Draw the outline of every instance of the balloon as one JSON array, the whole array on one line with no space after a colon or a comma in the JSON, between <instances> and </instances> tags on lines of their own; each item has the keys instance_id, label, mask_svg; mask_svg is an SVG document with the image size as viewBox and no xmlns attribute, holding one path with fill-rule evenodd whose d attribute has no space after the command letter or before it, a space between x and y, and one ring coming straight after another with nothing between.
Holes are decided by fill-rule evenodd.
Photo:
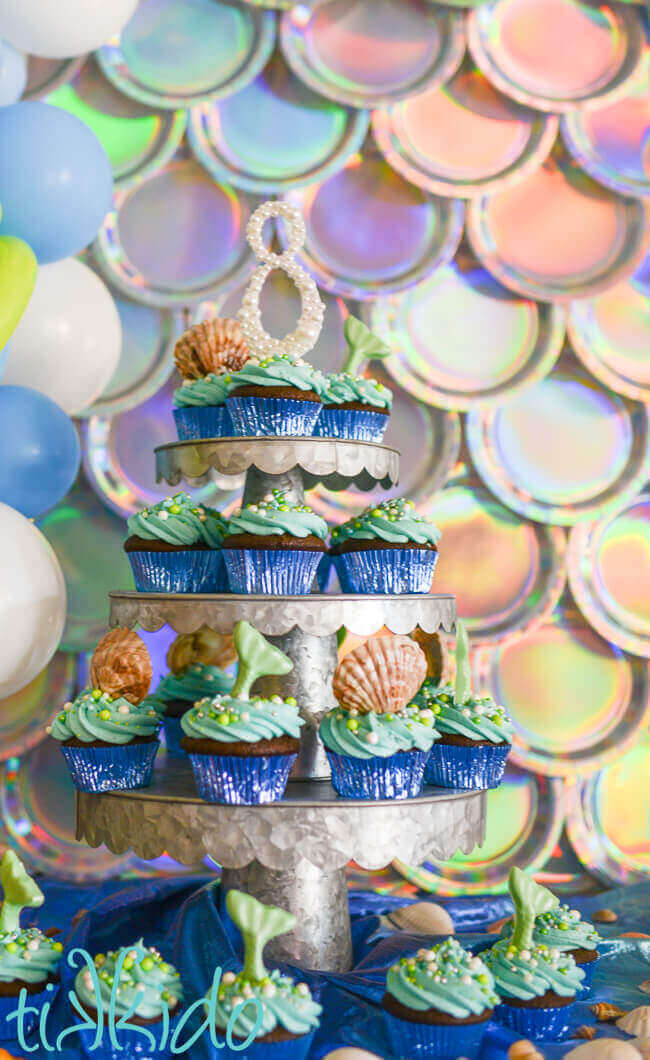
<instances>
[{"instance_id":1,"label":"balloon","mask_svg":"<svg viewBox=\"0 0 650 1060\"><path fill-rule=\"evenodd\" d=\"M40 267L31 301L12 338L11 351L2 379L3 383L33 387L53 400L70 416L87 408L106 387L114 373L120 358L122 337L120 317L107 285L87 266L74 258Z\"/></svg>"},{"instance_id":2,"label":"balloon","mask_svg":"<svg viewBox=\"0 0 650 1060\"><path fill-rule=\"evenodd\" d=\"M66 613L66 595L64 578L55 553L42 533L20 513L0 502L0 630L0 700L25 687L49 662L57 648L63 631Z\"/></svg>"},{"instance_id":3,"label":"balloon","mask_svg":"<svg viewBox=\"0 0 650 1060\"><path fill-rule=\"evenodd\" d=\"M26 241L33 249L39 262L43 264L75 255L94 238L112 204L112 170L107 154L96 136L79 118L59 108L40 101L23 101L0 109L0 201L3 211L0 227L0 234L16 236Z\"/></svg>"},{"instance_id":4,"label":"balloon","mask_svg":"<svg viewBox=\"0 0 650 1060\"><path fill-rule=\"evenodd\" d=\"M120 32L135 10L138 0L0 0L0 35L22 51L38 56L50 58L64 58L83 54L99 47L115 34Z\"/></svg>"},{"instance_id":5,"label":"balloon","mask_svg":"<svg viewBox=\"0 0 650 1060\"><path fill-rule=\"evenodd\" d=\"M8 343L0 350L0 379L2 378L3 372L7 362L9 355L10 347Z\"/></svg>"},{"instance_id":6,"label":"balloon","mask_svg":"<svg viewBox=\"0 0 650 1060\"><path fill-rule=\"evenodd\" d=\"M0 236L0 350L4 347L15 329L23 314L32 294L36 280L37 266L35 255L29 246L21 240L11 236Z\"/></svg>"},{"instance_id":7,"label":"balloon","mask_svg":"<svg viewBox=\"0 0 650 1060\"><path fill-rule=\"evenodd\" d=\"M28 517L35 517L50 509L67 493L77 474L80 462L80 443L74 424L62 409L48 398L35 390L24 387L0 385L0 502L9 505Z\"/></svg>"},{"instance_id":8,"label":"balloon","mask_svg":"<svg viewBox=\"0 0 650 1060\"><path fill-rule=\"evenodd\" d=\"M27 81L27 62L25 57L10 44L0 39L0 107L15 103L23 94Z\"/></svg>"}]
</instances>

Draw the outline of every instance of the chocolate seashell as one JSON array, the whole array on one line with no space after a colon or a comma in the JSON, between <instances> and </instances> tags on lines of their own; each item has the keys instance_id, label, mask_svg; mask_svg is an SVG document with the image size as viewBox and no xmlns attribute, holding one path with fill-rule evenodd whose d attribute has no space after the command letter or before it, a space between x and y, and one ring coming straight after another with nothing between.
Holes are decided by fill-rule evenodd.
<instances>
[{"instance_id":1,"label":"chocolate seashell","mask_svg":"<svg viewBox=\"0 0 650 1060\"><path fill-rule=\"evenodd\" d=\"M239 370L249 358L249 351L238 321L230 318L212 318L193 326L185 332L176 344L174 357L177 368L184 380L201 378L211 373L218 375Z\"/></svg>"},{"instance_id":2,"label":"chocolate seashell","mask_svg":"<svg viewBox=\"0 0 650 1060\"><path fill-rule=\"evenodd\" d=\"M362 713L389 713L399 711L414 697L425 679L427 667L424 652L410 637L399 635L373 637L346 655L335 670L333 681L334 696L344 708L357 710Z\"/></svg>"},{"instance_id":3,"label":"chocolate seashell","mask_svg":"<svg viewBox=\"0 0 650 1060\"><path fill-rule=\"evenodd\" d=\"M145 644L135 632L127 628L118 628L107 633L99 642L92 656L90 671L91 680L94 687L113 697L121 696L133 704L141 702L149 692L152 676L151 660Z\"/></svg>"},{"instance_id":4,"label":"chocolate seashell","mask_svg":"<svg viewBox=\"0 0 650 1060\"><path fill-rule=\"evenodd\" d=\"M177 675L193 663L217 666L223 669L235 662L237 657L232 636L218 633L206 626L202 627L193 633L179 635L171 644L166 655L166 661L171 672Z\"/></svg>"}]
</instances>

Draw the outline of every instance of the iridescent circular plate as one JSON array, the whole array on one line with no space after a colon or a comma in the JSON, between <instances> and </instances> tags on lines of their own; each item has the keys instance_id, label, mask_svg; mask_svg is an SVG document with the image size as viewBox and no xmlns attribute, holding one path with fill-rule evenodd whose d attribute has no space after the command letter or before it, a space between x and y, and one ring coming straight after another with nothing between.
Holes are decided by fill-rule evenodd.
<instances>
[{"instance_id":1,"label":"iridescent circular plate","mask_svg":"<svg viewBox=\"0 0 650 1060\"><path fill-rule=\"evenodd\" d=\"M421 867L407 866L400 862L393 863L418 888L442 894L457 895L506 892L509 872L513 866L537 873L550 857L560 837L564 816L563 782L556 778L536 777L508 763L501 786L487 792L486 836L484 844L466 855L459 852L446 862L429 861Z\"/></svg>"},{"instance_id":2,"label":"iridescent circular plate","mask_svg":"<svg viewBox=\"0 0 650 1060\"><path fill-rule=\"evenodd\" d=\"M587 297L607 288L632 273L643 256L645 217L642 203L636 199L623 197L600 185L580 169L559 144L542 165L522 181L490 197L470 200L467 212L467 232L474 251L489 271L508 288L539 300L562 300Z\"/></svg>"},{"instance_id":3,"label":"iridescent circular plate","mask_svg":"<svg viewBox=\"0 0 650 1060\"><path fill-rule=\"evenodd\" d=\"M113 210L108 215L94 245L94 254L103 273L122 293L143 304L166 307L189 304L213 297L235 286L250 270L253 259L245 239L245 225L257 202L252 203L243 191L237 193L230 186L217 184L197 161L178 157L148 178L127 190L115 191Z\"/></svg>"},{"instance_id":4,"label":"iridescent circular plate","mask_svg":"<svg viewBox=\"0 0 650 1060\"><path fill-rule=\"evenodd\" d=\"M433 84L440 85L451 77L461 62L465 46L464 16L459 12L421 0L305 0L281 17L281 45L288 62L299 78L321 95L358 107L371 108L386 105L420 91Z\"/></svg>"},{"instance_id":5,"label":"iridescent circular plate","mask_svg":"<svg viewBox=\"0 0 650 1060\"><path fill-rule=\"evenodd\" d=\"M342 170L327 180L283 196L298 207L304 215L307 233L305 247L300 256L303 264L313 275L318 285L345 297L364 300L403 290L420 281L454 256L462 234L464 207L460 200L437 198L410 184L392 169L380 155L369 149L362 155L354 155Z\"/></svg>"},{"instance_id":6,"label":"iridescent circular plate","mask_svg":"<svg viewBox=\"0 0 650 1060\"><path fill-rule=\"evenodd\" d=\"M22 99L40 99L72 79L82 67L86 61L86 56L82 56L65 59L51 59L32 56L28 56L28 80Z\"/></svg>"},{"instance_id":7,"label":"iridescent circular plate","mask_svg":"<svg viewBox=\"0 0 650 1060\"><path fill-rule=\"evenodd\" d=\"M45 729L62 703L70 699L74 692L76 672L75 657L58 651L47 667L24 688L13 695L0 700L0 760L24 753L45 738Z\"/></svg>"},{"instance_id":8,"label":"iridescent circular plate","mask_svg":"<svg viewBox=\"0 0 650 1060\"><path fill-rule=\"evenodd\" d=\"M490 0L470 14L468 22L468 38L470 51L477 64L496 87L518 101L544 111L561 112L584 106L596 107L624 90L626 82L633 74L643 52L643 26L641 13L622 4L592 3L585 0Z\"/></svg>"},{"instance_id":9,"label":"iridescent circular plate","mask_svg":"<svg viewBox=\"0 0 650 1060\"><path fill-rule=\"evenodd\" d=\"M236 92L256 76L269 58L275 44L275 19L273 13L219 0L141 0L135 13L120 35L107 42L96 54L103 71L121 92L153 107L188 107L207 99L213 99Z\"/></svg>"},{"instance_id":10,"label":"iridescent circular plate","mask_svg":"<svg viewBox=\"0 0 650 1060\"><path fill-rule=\"evenodd\" d=\"M104 847L93 849L75 840L74 807L74 790L65 761L57 741L47 738L26 755L10 758L0 766L0 819L4 818L9 843L30 868L51 877L80 881L105 878L125 871L133 860L132 854L117 858Z\"/></svg>"},{"instance_id":11,"label":"iridescent circular plate","mask_svg":"<svg viewBox=\"0 0 650 1060\"><path fill-rule=\"evenodd\" d=\"M650 786L647 781L650 771L650 734L645 732L629 751L581 784L578 780L568 789L567 829L571 842L581 860L589 869L607 882L625 884L647 881L650 870L650 831L647 826L650 815Z\"/></svg>"},{"instance_id":12,"label":"iridescent circular plate","mask_svg":"<svg viewBox=\"0 0 650 1060\"><path fill-rule=\"evenodd\" d=\"M571 588L575 599L590 624L605 637L632 653L650 657L650 491L625 502L617 511L594 523L580 524L571 531L567 558Z\"/></svg>"},{"instance_id":13,"label":"iridescent circular plate","mask_svg":"<svg viewBox=\"0 0 650 1060\"><path fill-rule=\"evenodd\" d=\"M638 72L622 98L596 110L580 110L564 116L561 125L562 135L570 152L583 168L601 183L622 193L637 196L650 196L650 44Z\"/></svg>"},{"instance_id":14,"label":"iridescent circular plate","mask_svg":"<svg viewBox=\"0 0 650 1060\"><path fill-rule=\"evenodd\" d=\"M198 159L215 178L255 192L276 192L313 183L337 171L352 154L360 150L369 125L369 113L325 100L302 82L289 69L277 51L257 78L241 91L215 103L206 103L191 110L188 133L191 146Z\"/></svg>"},{"instance_id":15,"label":"iridescent circular plate","mask_svg":"<svg viewBox=\"0 0 650 1060\"><path fill-rule=\"evenodd\" d=\"M457 73L444 85L430 88L387 109L376 110L373 114L372 125L374 137L388 162L409 181L431 192L448 196L468 198L494 192L520 180L544 160L552 148L558 129L558 118L522 106L495 89L468 57Z\"/></svg>"},{"instance_id":16,"label":"iridescent circular plate","mask_svg":"<svg viewBox=\"0 0 650 1060\"><path fill-rule=\"evenodd\" d=\"M97 136L104 147L111 162L116 185L124 187L160 168L173 157L182 140L186 125L186 112L181 110L152 109L118 91L102 74L94 59L90 59L72 80L48 94L46 101L70 112L85 122Z\"/></svg>"},{"instance_id":17,"label":"iridescent circular plate","mask_svg":"<svg viewBox=\"0 0 650 1060\"><path fill-rule=\"evenodd\" d=\"M462 474L452 478L443 490L429 501L421 500L418 504L419 511L432 519L443 533L434 583L435 592L454 592L460 614L474 643L500 640L507 633L526 631L546 620L557 603L566 584L564 561L565 537L562 529L522 519L505 508L479 483Z\"/></svg>"},{"instance_id":18,"label":"iridescent circular plate","mask_svg":"<svg viewBox=\"0 0 650 1060\"><path fill-rule=\"evenodd\" d=\"M650 403L650 279L650 258L648 258L631 278L616 285L591 299L583 299L572 302L569 309L568 332L572 347L590 372L613 390L631 397Z\"/></svg>"},{"instance_id":19,"label":"iridescent circular plate","mask_svg":"<svg viewBox=\"0 0 650 1060\"><path fill-rule=\"evenodd\" d=\"M643 485L650 469L648 407L610 392L580 369L566 361L546 378L495 410L469 412L466 424L466 436L474 464L488 488L507 506L534 520L569 525L595 517L634 496Z\"/></svg>"},{"instance_id":20,"label":"iridescent circular plate","mask_svg":"<svg viewBox=\"0 0 650 1060\"><path fill-rule=\"evenodd\" d=\"M513 718L516 732L510 756L515 763L547 775L581 776L593 771L616 759L637 740L650 715L648 668L646 661L632 656L604 640L588 625L577 611L559 609L541 625L523 635L507 636L499 645L479 647L474 654L474 669L483 691L491 693Z\"/></svg>"},{"instance_id":21,"label":"iridescent circular plate","mask_svg":"<svg viewBox=\"0 0 650 1060\"><path fill-rule=\"evenodd\" d=\"M565 311L558 306L519 297L501 287L477 262L457 256L455 261L438 269L423 282L398 294L369 303L365 315L370 327L385 339L394 351L385 364L392 377L419 400L444 407L466 410L476 405L500 404L518 391L537 382L551 370L560 352L564 337Z\"/></svg>"}]
</instances>

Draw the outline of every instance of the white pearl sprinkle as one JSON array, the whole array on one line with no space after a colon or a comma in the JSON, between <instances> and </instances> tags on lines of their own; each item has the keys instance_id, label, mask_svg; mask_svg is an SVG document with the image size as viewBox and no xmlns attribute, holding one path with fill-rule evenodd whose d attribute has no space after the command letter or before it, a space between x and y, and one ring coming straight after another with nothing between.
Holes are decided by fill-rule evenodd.
<instances>
[{"instance_id":1,"label":"white pearl sprinkle","mask_svg":"<svg viewBox=\"0 0 650 1060\"><path fill-rule=\"evenodd\" d=\"M130 708L128 704L121 704L118 708L118 713L123 714L129 714L130 712Z\"/></svg>"},{"instance_id":2,"label":"white pearl sprinkle","mask_svg":"<svg viewBox=\"0 0 650 1060\"><path fill-rule=\"evenodd\" d=\"M376 745L379 740L378 733L371 731L366 734L366 742L372 745Z\"/></svg>"},{"instance_id":3,"label":"white pearl sprinkle","mask_svg":"<svg viewBox=\"0 0 650 1060\"><path fill-rule=\"evenodd\" d=\"M268 998L272 998L276 993L276 987L272 982L263 987L262 993L264 997Z\"/></svg>"},{"instance_id":4,"label":"white pearl sprinkle","mask_svg":"<svg viewBox=\"0 0 650 1060\"><path fill-rule=\"evenodd\" d=\"M169 513L165 510L161 510L159 513L159 517L162 521L166 521L169 517Z\"/></svg>"},{"instance_id":5,"label":"white pearl sprinkle","mask_svg":"<svg viewBox=\"0 0 650 1060\"><path fill-rule=\"evenodd\" d=\"M37 951L39 948L39 943L38 939L31 939L27 945L27 949L31 951Z\"/></svg>"},{"instance_id":6,"label":"white pearl sprinkle","mask_svg":"<svg viewBox=\"0 0 650 1060\"><path fill-rule=\"evenodd\" d=\"M233 972L228 971L222 974L222 982L226 985L232 984L235 981L236 977Z\"/></svg>"}]
</instances>

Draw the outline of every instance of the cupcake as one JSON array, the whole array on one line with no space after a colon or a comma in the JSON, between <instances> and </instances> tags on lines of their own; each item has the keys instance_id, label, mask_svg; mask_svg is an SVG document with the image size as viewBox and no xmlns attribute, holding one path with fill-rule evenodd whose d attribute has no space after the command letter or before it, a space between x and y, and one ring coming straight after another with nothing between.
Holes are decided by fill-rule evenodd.
<instances>
[{"instance_id":1,"label":"cupcake","mask_svg":"<svg viewBox=\"0 0 650 1060\"><path fill-rule=\"evenodd\" d=\"M470 1059L477 1055L485 1029L499 1000L495 990L494 978L481 959L462 947L456 938L450 937L441 943L418 951L414 958L403 958L389 969L386 978L386 991L382 1001L391 1049L396 1056L424 1060L454 1060L461 1055Z\"/></svg>"},{"instance_id":2,"label":"cupcake","mask_svg":"<svg viewBox=\"0 0 650 1060\"><path fill-rule=\"evenodd\" d=\"M166 656L169 673L162 678L156 690L148 698L148 702L161 715L168 755L186 757L180 746L182 735L180 718L195 702L217 694L230 692L234 680L218 664L228 665L236 659L231 638L223 636L204 626L194 633L179 635L172 643Z\"/></svg>"},{"instance_id":3,"label":"cupcake","mask_svg":"<svg viewBox=\"0 0 650 1060\"><path fill-rule=\"evenodd\" d=\"M477 697L472 695L467 635L464 624L459 620L456 625L457 632L455 688L437 692L424 686L414 701L421 707L425 706L434 711L436 727L442 735L433 748L425 770L425 783L448 788L479 789L497 787L501 781L515 729L503 707L496 705L491 696Z\"/></svg>"},{"instance_id":4,"label":"cupcake","mask_svg":"<svg viewBox=\"0 0 650 1060\"><path fill-rule=\"evenodd\" d=\"M512 868L509 879L509 888L515 908L512 938L500 940L482 955L493 975L501 1002L495 1010L495 1018L520 1036L532 1039L560 1040L567 1032L571 1006L584 978L584 973L569 954L545 943L535 943L533 937L537 917L554 909L559 904L556 897L517 868Z\"/></svg>"},{"instance_id":5,"label":"cupcake","mask_svg":"<svg viewBox=\"0 0 650 1060\"><path fill-rule=\"evenodd\" d=\"M216 1055L228 1060L244 1056L250 1060L306 1060L319 1022L322 1008L313 998L306 982L298 982L276 969L268 970L263 963L263 950L268 941L293 929L296 923L295 916L276 907L264 905L251 896L231 889L226 896L226 905L229 916L241 932L244 945L243 968L237 973L228 970L222 974L216 998L206 998L206 1005L213 1014L219 1040ZM234 1047L228 1044L228 1030Z\"/></svg>"},{"instance_id":6,"label":"cupcake","mask_svg":"<svg viewBox=\"0 0 650 1060\"><path fill-rule=\"evenodd\" d=\"M286 354L277 354L262 359L252 356L232 378L232 388L225 400L235 435L256 436L312 436L322 405L317 388L321 386L321 374L302 359L293 360Z\"/></svg>"},{"instance_id":7,"label":"cupcake","mask_svg":"<svg viewBox=\"0 0 650 1060\"><path fill-rule=\"evenodd\" d=\"M261 676L287 674L293 667L291 660L244 620L235 626L234 637L238 660L237 676L230 694L222 694L200 701L181 718L182 737L181 746L189 754L199 794L206 802L249 805L277 801L284 794L290 770L300 747L300 729L303 724L295 699L250 697L252 684Z\"/></svg>"},{"instance_id":8,"label":"cupcake","mask_svg":"<svg viewBox=\"0 0 650 1060\"><path fill-rule=\"evenodd\" d=\"M344 326L344 333L348 347L348 354L341 372L323 376L318 392L323 403L323 409L314 429L314 436L345 438L378 442L382 439L389 419L392 402L392 392L379 381L357 374L364 360L387 357L391 352L389 347L369 331L364 324L353 316L348 316Z\"/></svg>"},{"instance_id":9,"label":"cupcake","mask_svg":"<svg viewBox=\"0 0 650 1060\"><path fill-rule=\"evenodd\" d=\"M37 1026L43 1005L53 1001L59 986L59 968L63 947L61 943L53 940L37 928L20 928L21 911L26 908L39 908L45 902L42 891L26 872L22 863L12 850L7 850L0 863L0 881L4 898L0 906L0 1041L18 1041L18 1021L10 1015L18 1010L20 992L25 990L27 1010L23 1018L23 1034L29 1035Z\"/></svg>"},{"instance_id":10,"label":"cupcake","mask_svg":"<svg viewBox=\"0 0 650 1060\"><path fill-rule=\"evenodd\" d=\"M409 636L375 636L346 655L335 670L332 688L339 705L323 717L319 730L332 771L332 786L341 797L359 799L402 799L418 795L421 789L424 767L437 734L434 727L432 710L421 711L417 705L406 706L426 675L426 658L421 648Z\"/></svg>"},{"instance_id":11,"label":"cupcake","mask_svg":"<svg viewBox=\"0 0 650 1060\"><path fill-rule=\"evenodd\" d=\"M167 1058L172 1056L172 1038L180 1017L180 1004L183 999L183 990L179 974L173 966L164 960L156 949L146 947L141 938L137 943L94 957L94 972L87 966L81 969L75 978L74 993L81 1008L97 1025L93 1028L87 1027L79 1032L82 1048L89 1058L99 1057L103 1060L127 1060L151 1058ZM109 1008L113 1005L114 1034L119 1045L113 1045L109 1035ZM118 1021L125 1017L137 1031L118 1027ZM114 989L116 979L120 986Z\"/></svg>"},{"instance_id":12,"label":"cupcake","mask_svg":"<svg viewBox=\"0 0 650 1060\"><path fill-rule=\"evenodd\" d=\"M194 440L232 436L232 426L226 404L226 398L232 386L233 373L237 372L248 359L249 351L237 320L215 318L191 327L175 345L175 363L183 381L173 396L175 422L180 440Z\"/></svg>"},{"instance_id":13,"label":"cupcake","mask_svg":"<svg viewBox=\"0 0 650 1060\"><path fill-rule=\"evenodd\" d=\"M257 504L249 504L233 513L227 523L225 536L222 543L222 551L230 589L232 593L293 594L305 595L311 591L320 561L327 550L325 541L328 531L327 523L306 504L294 504L289 501L285 490L275 489Z\"/></svg>"},{"instance_id":14,"label":"cupcake","mask_svg":"<svg viewBox=\"0 0 650 1060\"><path fill-rule=\"evenodd\" d=\"M602 939L592 924L581 919L579 911L572 909L564 903L536 917L533 933L533 942L538 945L544 944L561 952L569 954L584 973L582 984L583 990L591 985L594 967L599 957L598 944ZM511 921L503 927L502 935L507 938L511 935L513 926Z\"/></svg>"},{"instance_id":15,"label":"cupcake","mask_svg":"<svg viewBox=\"0 0 650 1060\"><path fill-rule=\"evenodd\" d=\"M156 710L145 700L153 674L147 648L136 633L128 629L117 629L106 634L99 642L92 657L90 673L92 685L66 704L47 731L59 742L74 784L79 790L93 792L140 788L151 783L154 761L159 745L158 734L160 719Z\"/></svg>"},{"instance_id":16,"label":"cupcake","mask_svg":"<svg viewBox=\"0 0 650 1060\"><path fill-rule=\"evenodd\" d=\"M346 586L346 591L358 593L374 593L397 594L430 592L437 559L437 543L442 535L436 526L415 512L413 501L393 499L367 509L360 515L333 529L330 548L341 584Z\"/></svg>"},{"instance_id":17,"label":"cupcake","mask_svg":"<svg viewBox=\"0 0 650 1060\"><path fill-rule=\"evenodd\" d=\"M186 493L180 492L128 518L127 523L129 534L124 546L132 568L137 590L144 592L187 593L209 593L225 591L225 575L220 547L224 535L226 522L219 512L197 503Z\"/></svg>"}]
</instances>

